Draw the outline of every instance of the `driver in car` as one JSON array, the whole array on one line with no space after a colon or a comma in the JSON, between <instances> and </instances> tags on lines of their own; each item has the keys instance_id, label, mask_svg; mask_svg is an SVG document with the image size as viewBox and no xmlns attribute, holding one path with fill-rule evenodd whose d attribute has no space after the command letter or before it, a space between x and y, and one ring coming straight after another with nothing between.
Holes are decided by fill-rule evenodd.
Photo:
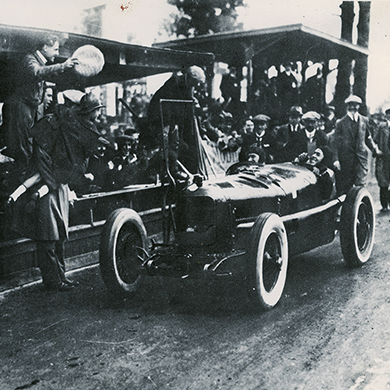
<instances>
[{"instance_id":1,"label":"driver in car","mask_svg":"<svg viewBox=\"0 0 390 390\"><path fill-rule=\"evenodd\" d=\"M250 162L258 164L265 164L266 158L266 152L262 148L254 146L252 146L248 149L247 156L247 161Z\"/></svg>"}]
</instances>

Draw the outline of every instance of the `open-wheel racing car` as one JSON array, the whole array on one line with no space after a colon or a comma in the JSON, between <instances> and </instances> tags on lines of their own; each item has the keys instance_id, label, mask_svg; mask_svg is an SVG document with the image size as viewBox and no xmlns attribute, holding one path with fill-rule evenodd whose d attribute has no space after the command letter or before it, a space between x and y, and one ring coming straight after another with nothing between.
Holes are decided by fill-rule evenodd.
<instances>
[{"instance_id":1,"label":"open-wheel racing car","mask_svg":"<svg viewBox=\"0 0 390 390\"><path fill-rule=\"evenodd\" d=\"M316 175L305 166L289 163L260 165L248 162L234 164L228 169L225 175L213 178L195 174L188 183L182 184L161 180L161 202L162 238L158 241L149 237L140 214L130 208L120 208L113 211L106 221L100 238L100 266L103 279L109 291L117 295L131 294L136 291L145 275L155 275L184 278L207 277L240 277L254 301L262 308L269 309L275 306L281 298L285 284L289 257L332 242L339 230L342 253L346 263L352 267L358 267L367 262L371 254L374 241L375 215L372 197L365 187L352 187L347 194L336 196L334 190L328 199L324 199L323 188ZM189 120L192 126L187 135L187 144L196 145L196 152L189 161L192 165L191 172L197 171L193 163L198 158L199 168L196 173L204 172L200 151L202 147L196 122ZM169 164L162 164L167 173L169 178ZM179 155L179 159L189 157Z\"/></svg>"}]
</instances>

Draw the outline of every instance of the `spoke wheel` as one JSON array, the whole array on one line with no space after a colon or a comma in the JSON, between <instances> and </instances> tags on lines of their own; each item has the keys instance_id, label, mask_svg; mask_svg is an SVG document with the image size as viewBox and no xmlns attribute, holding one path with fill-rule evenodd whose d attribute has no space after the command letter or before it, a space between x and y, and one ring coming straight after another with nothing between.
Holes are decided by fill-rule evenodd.
<instances>
[{"instance_id":1,"label":"spoke wheel","mask_svg":"<svg viewBox=\"0 0 390 390\"><path fill-rule=\"evenodd\" d=\"M340 239L343 256L347 264L352 267L357 267L362 265L367 262L372 252L374 240L375 226L375 216L372 198L367 189L360 187L354 187L348 192L346 200L343 206L341 216Z\"/></svg>"},{"instance_id":2,"label":"spoke wheel","mask_svg":"<svg viewBox=\"0 0 390 390\"><path fill-rule=\"evenodd\" d=\"M147 236L145 228L140 217L135 211L128 209L118 209L111 214L103 228L100 245L100 253L99 258L102 277L109 291L116 295L123 295L136 292L142 280L142 276L139 273L139 268L147 256L146 248L147 246Z\"/></svg>"},{"instance_id":3,"label":"spoke wheel","mask_svg":"<svg viewBox=\"0 0 390 390\"><path fill-rule=\"evenodd\" d=\"M258 217L252 230L252 234L250 251L248 255L248 268L247 277L250 297L264 309L269 309L275 306L279 301L283 292L287 275L288 253L287 235L282 221L276 214L268 213L264 213Z\"/></svg>"}]
</instances>

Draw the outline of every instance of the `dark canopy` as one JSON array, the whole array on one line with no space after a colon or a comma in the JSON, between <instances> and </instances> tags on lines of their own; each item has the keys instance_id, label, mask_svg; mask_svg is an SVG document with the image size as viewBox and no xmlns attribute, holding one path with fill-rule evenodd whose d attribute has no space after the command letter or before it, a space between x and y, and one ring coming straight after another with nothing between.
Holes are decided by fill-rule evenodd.
<instances>
[{"instance_id":1,"label":"dark canopy","mask_svg":"<svg viewBox=\"0 0 390 390\"><path fill-rule=\"evenodd\" d=\"M233 65L244 65L248 60L256 58L260 59L266 67L290 61L300 61L305 62L310 60L316 62L342 58L351 59L364 58L368 56L368 50L300 24L247 31L227 32L185 39L181 39L153 44L156 47L160 47L213 53L217 60Z\"/></svg>"}]
</instances>

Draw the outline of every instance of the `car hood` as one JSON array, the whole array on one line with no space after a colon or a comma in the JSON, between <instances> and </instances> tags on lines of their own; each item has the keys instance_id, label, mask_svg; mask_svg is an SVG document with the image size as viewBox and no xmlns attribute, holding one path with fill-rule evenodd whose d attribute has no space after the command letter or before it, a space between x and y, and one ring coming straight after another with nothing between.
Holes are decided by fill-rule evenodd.
<instances>
[{"instance_id":1,"label":"car hood","mask_svg":"<svg viewBox=\"0 0 390 390\"><path fill-rule=\"evenodd\" d=\"M189 196L208 196L214 199L237 200L237 199L265 197L282 196L291 195L295 199L297 192L310 185L316 183L316 178L314 174L306 168L292 163L283 163L281 164L270 164L259 167L254 171L250 172L243 171L238 173L204 181L202 186L198 187L195 183L191 185L185 190Z\"/></svg>"}]
</instances>

